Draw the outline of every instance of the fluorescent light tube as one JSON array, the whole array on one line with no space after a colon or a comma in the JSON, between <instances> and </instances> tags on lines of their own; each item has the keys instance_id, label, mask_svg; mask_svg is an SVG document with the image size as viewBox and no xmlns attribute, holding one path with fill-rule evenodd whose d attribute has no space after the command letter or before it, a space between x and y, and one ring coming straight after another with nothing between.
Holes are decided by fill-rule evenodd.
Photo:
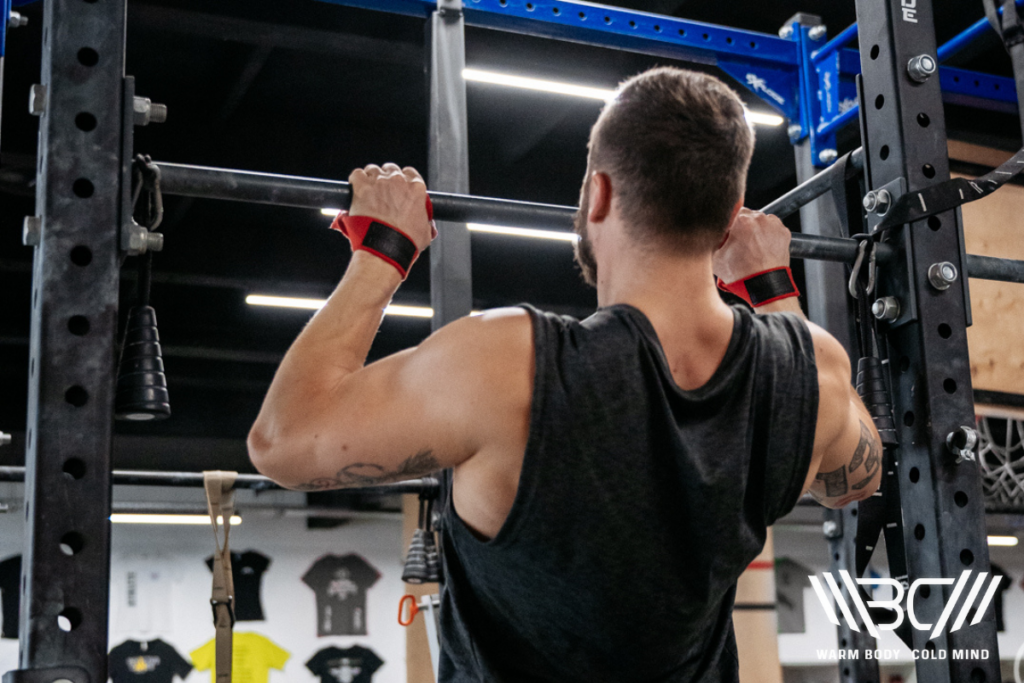
<instances>
[{"instance_id":1,"label":"fluorescent light tube","mask_svg":"<svg viewBox=\"0 0 1024 683\"><path fill-rule=\"evenodd\" d=\"M557 231L511 227L472 223L466 224L470 231L519 237L523 237L574 242L579 238L575 233L567 231Z\"/></svg>"},{"instance_id":2,"label":"fluorescent light tube","mask_svg":"<svg viewBox=\"0 0 1024 683\"><path fill-rule=\"evenodd\" d=\"M340 214L340 209L332 208L323 208L320 210L322 215L331 217L335 217L339 212Z\"/></svg>"},{"instance_id":3,"label":"fluorescent light tube","mask_svg":"<svg viewBox=\"0 0 1024 683\"><path fill-rule=\"evenodd\" d=\"M141 514L115 513L110 515L111 523L132 524L192 525L211 525L209 515L171 514ZM240 525L242 521L241 516L235 515L229 519L232 526Z\"/></svg>"},{"instance_id":4,"label":"fluorescent light tube","mask_svg":"<svg viewBox=\"0 0 1024 683\"><path fill-rule=\"evenodd\" d=\"M611 99L617 90L584 86L567 83L500 73L470 68L464 68L463 73L464 80L499 85L605 101ZM779 126L784 122L784 118L778 115L747 110L746 117L750 123L771 126ZM328 209L323 209L324 215L336 215L327 213Z\"/></svg>"},{"instance_id":5,"label":"fluorescent light tube","mask_svg":"<svg viewBox=\"0 0 1024 683\"><path fill-rule=\"evenodd\" d=\"M251 305L316 310L320 309L326 303L326 299L318 299L256 295L246 295L246 303ZM384 309L385 315L392 315L410 317L429 318L433 317L433 309L428 307L391 304Z\"/></svg>"},{"instance_id":6,"label":"fluorescent light tube","mask_svg":"<svg viewBox=\"0 0 1024 683\"><path fill-rule=\"evenodd\" d=\"M1015 536L998 536L988 535L987 540L989 546L993 546L1014 547L1018 545L1019 539Z\"/></svg>"}]
</instances>

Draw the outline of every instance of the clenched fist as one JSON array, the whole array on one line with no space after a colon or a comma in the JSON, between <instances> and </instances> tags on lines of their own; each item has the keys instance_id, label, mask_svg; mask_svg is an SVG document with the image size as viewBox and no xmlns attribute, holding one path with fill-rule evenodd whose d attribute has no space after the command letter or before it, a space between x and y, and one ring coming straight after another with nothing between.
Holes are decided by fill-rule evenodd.
<instances>
[{"instance_id":1,"label":"clenched fist","mask_svg":"<svg viewBox=\"0 0 1024 683\"><path fill-rule=\"evenodd\" d=\"M725 241L713 254L713 269L716 276L726 283L732 283L757 273L772 269L789 266L791 233L778 217L742 208L728 231Z\"/></svg>"},{"instance_id":2,"label":"clenched fist","mask_svg":"<svg viewBox=\"0 0 1024 683\"><path fill-rule=\"evenodd\" d=\"M399 229L413 241L419 251L423 251L437 234L434 224L428 217L426 209L427 194L425 182L420 174L412 167L401 168L393 163L387 163L382 166L371 165L353 171L348 179L352 187L353 197L349 212L350 216L368 216Z\"/></svg>"}]
</instances>

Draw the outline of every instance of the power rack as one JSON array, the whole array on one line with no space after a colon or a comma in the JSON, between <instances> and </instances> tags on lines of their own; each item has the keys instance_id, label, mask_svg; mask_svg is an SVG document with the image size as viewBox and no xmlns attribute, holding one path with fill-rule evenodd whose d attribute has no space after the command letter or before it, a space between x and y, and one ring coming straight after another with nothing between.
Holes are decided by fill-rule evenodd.
<instances>
[{"instance_id":1,"label":"power rack","mask_svg":"<svg viewBox=\"0 0 1024 683\"><path fill-rule=\"evenodd\" d=\"M610 47L718 66L788 119L801 185L764 209L783 216L801 209L803 234L794 235L792 255L807 260L810 315L850 345L850 313L846 295L846 266L855 260L860 244L842 233L832 203L814 200L833 188L832 176L815 171L836 161L835 131L847 122L860 121L863 147L848 160L868 190L888 189L895 199L949 179L942 100L1011 112L1016 105L1015 80L940 66L936 77L917 79L906 68L912 59L927 56L939 63L987 30L981 20L942 47L935 45L931 0L856 0L859 21L830 40L815 18L797 14L776 36L574 1L471 0L326 0L338 4L419 16L427 23L430 76L429 179L443 238L431 250L431 289L435 328L471 312L468 221L512 223L527 226L568 226L575 208L469 196L464 65L464 26L471 25ZM124 72L126 0L45 0L42 81L33 94L40 121L36 215L26 220L26 242L35 245L25 481L27 523L23 566L20 669L5 674L3 683L101 683L106 677L110 486L124 478L110 464L120 258L159 248L160 241L131 220L132 126L150 111ZM902 499L901 529L887 535L890 555L902 553L908 578L958 576L963 570L988 571L983 495L976 463L953 455L946 439L974 422L966 334L970 320L967 277L1024 282L1024 262L965 254L958 208L874 234L880 271L879 295L900 298L903 312L883 329L900 446L890 475ZM317 208L348 205L347 183L159 162L163 193ZM910 640L915 649L987 649L988 660L919 659L918 677L931 683L981 683L1000 680L994 618L930 640L916 631ZM856 512L849 509L827 516L835 569L854 569L858 545ZM878 667L863 660L840 671L843 683L878 681ZM947 585L917 606L923 620L937 621L952 589ZM857 630L840 627L841 647L873 648L859 621ZM953 277L941 290L928 275L935 264L951 264ZM167 477L133 473L134 480L160 485ZM89 334L79 334L69 320L87 320ZM11 0L3 0L3 28L6 33ZM857 36L861 51L845 47Z\"/></svg>"}]
</instances>

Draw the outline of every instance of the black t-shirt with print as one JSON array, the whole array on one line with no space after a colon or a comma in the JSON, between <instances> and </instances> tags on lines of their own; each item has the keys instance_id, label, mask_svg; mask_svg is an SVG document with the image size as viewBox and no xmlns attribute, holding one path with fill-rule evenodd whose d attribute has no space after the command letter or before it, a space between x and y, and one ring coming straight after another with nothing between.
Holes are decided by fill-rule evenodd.
<instances>
[{"instance_id":1,"label":"black t-shirt with print","mask_svg":"<svg viewBox=\"0 0 1024 683\"><path fill-rule=\"evenodd\" d=\"M332 646L318 651L306 664L307 668L315 675L321 678L321 683L371 683L373 675L384 663L374 651L360 646L355 646L344 649Z\"/></svg>"},{"instance_id":2,"label":"black t-shirt with print","mask_svg":"<svg viewBox=\"0 0 1024 683\"><path fill-rule=\"evenodd\" d=\"M16 639L18 635L20 597L21 555L15 555L0 562L0 603L2 603L2 630L0 630L0 637Z\"/></svg>"},{"instance_id":3,"label":"black t-shirt with print","mask_svg":"<svg viewBox=\"0 0 1024 683\"><path fill-rule=\"evenodd\" d=\"M171 646L158 639L146 643L130 640L124 642L112 649L109 655L109 675L113 683L171 683L175 675L184 680L194 667Z\"/></svg>"},{"instance_id":4,"label":"black t-shirt with print","mask_svg":"<svg viewBox=\"0 0 1024 683\"><path fill-rule=\"evenodd\" d=\"M231 552L232 572L235 595L235 615L236 621L261 621L265 619L262 608L260 595L262 575L272 562L269 558L256 551ZM207 567L212 571L213 567L213 556L206 559Z\"/></svg>"},{"instance_id":5,"label":"black t-shirt with print","mask_svg":"<svg viewBox=\"0 0 1024 683\"><path fill-rule=\"evenodd\" d=\"M317 605L317 628L319 636L334 635L367 635L366 604L367 591L380 577L380 573L361 556L351 553L344 556L326 555L317 560L301 579L315 592Z\"/></svg>"}]
</instances>

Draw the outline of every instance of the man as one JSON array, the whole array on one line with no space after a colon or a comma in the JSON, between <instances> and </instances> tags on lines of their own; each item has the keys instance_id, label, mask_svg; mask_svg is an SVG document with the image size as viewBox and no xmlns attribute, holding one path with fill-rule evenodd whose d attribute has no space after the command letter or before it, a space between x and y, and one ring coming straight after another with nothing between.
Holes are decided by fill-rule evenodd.
<instances>
[{"instance_id":1,"label":"man","mask_svg":"<svg viewBox=\"0 0 1024 683\"><path fill-rule=\"evenodd\" d=\"M261 471L287 487L305 490L356 486L418 476L450 468L441 524L445 574L441 623L443 681L737 681L738 675L731 615L736 579L762 548L768 526L791 509L805 490L833 508L872 495L880 479L880 444L873 423L850 385L850 363L842 347L827 333L803 319L789 275L789 233L778 219L741 209L754 138L737 95L711 76L675 69L654 69L625 82L594 124L577 222L577 258L586 280L597 288L599 311L582 323L526 307L497 310L451 323L418 346L363 367L379 323L414 254L393 247L404 239L422 251L433 238L420 175L392 164L353 171L351 215L339 220L356 249L340 286L295 342L280 366L249 439L250 456ZM723 304L712 274L759 305L757 315Z\"/></svg>"}]
</instances>

